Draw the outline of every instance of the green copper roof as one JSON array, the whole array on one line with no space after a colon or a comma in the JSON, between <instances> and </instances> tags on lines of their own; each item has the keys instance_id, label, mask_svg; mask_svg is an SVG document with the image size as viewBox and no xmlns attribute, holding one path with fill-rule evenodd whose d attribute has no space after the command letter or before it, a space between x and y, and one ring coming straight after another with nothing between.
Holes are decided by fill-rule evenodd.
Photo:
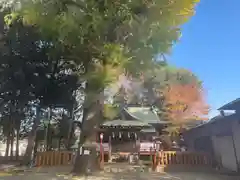
<instances>
[{"instance_id":1,"label":"green copper roof","mask_svg":"<svg viewBox=\"0 0 240 180\"><path fill-rule=\"evenodd\" d=\"M148 127L152 126L147 123L141 121L129 120L111 120L113 121L108 121L102 124L104 126L120 126L129 127L134 126L144 127Z\"/></svg>"},{"instance_id":2,"label":"green copper roof","mask_svg":"<svg viewBox=\"0 0 240 180\"><path fill-rule=\"evenodd\" d=\"M150 107L127 107L129 108L125 108L125 111L132 117L137 120L143 121L147 123L161 123L161 122L157 114L153 111L152 110Z\"/></svg>"},{"instance_id":3,"label":"green copper roof","mask_svg":"<svg viewBox=\"0 0 240 180\"><path fill-rule=\"evenodd\" d=\"M155 128L145 128L143 129L139 132L150 133L156 133L156 132Z\"/></svg>"}]
</instances>

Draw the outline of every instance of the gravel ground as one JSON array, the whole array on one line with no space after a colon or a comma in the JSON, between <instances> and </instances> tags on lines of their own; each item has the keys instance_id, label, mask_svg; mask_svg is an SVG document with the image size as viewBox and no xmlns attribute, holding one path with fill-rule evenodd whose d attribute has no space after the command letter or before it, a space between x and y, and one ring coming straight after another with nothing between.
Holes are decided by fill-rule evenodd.
<instances>
[{"instance_id":1,"label":"gravel ground","mask_svg":"<svg viewBox=\"0 0 240 180\"><path fill-rule=\"evenodd\" d=\"M167 174L163 174L143 173L139 174L133 173L117 173L115 174L111 173L107 173L101 174L97 176L81 177L73 177L69 175L54 175L50 173L23 173L25 174L21 174L9 176L4 176L0 177L0 180L44 180L62 180L66 179L85 180L149 180L147 179L156 180L239 180L239 177L220 176L220 175L216 176L216 175L205 174L193 173L187 173Z\"/></svg>"},{"instance_id":2,"label":"gravel ground","mask_svg":"<svg viewBox=\"0 0 240 180\"><path fill-rule=\"evenodd\" d=\"M30 171L14 173L10 174L4 173L0 173L0 180L62 180L66 179L85 180L239 180L240 177L222 175L214 173L194 172L178 172L164 173L148 172L144 172L140 167L130 168L130 166L124 166L116 168L116 166L109 171L109 167L103 172L98 173L94 175L86 177L74 177L67 172L70 172L70 167L54 168L41 168L39 169L35 168Z\"/></svg>"}]
</instances>

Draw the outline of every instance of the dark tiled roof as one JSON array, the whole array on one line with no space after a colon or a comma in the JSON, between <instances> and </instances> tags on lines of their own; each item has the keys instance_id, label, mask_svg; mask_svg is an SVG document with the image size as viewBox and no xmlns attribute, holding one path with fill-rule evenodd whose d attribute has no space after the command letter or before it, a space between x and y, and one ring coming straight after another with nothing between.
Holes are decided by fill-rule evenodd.
<instances>
[{"instance_id":1,"label":"dark tiled roof","mask_svg":"<svg viewBox=\"0 0 240 180\"><path fill-rule=\"evenodd\" d=\"M220 115L218 115L209 120L208 123L216 122L216 121L225 119L233 115L234 115L234 113L225 113L225 115L224 116ZM236 116L237 115L235 115L235 116Z\"/></svg>"},{"instance_id":2,"label":"dark tiled roof","mask_svg":"<svg viewBox=\"0 0 240 180\"><path fill-rule=\"evenodd\" d=\"M240 109L240 98L238 98L224 105L217 110L235 110Z\"/></svg>"},{"instance_id":3,"label":"dark tiled roof","mask_svg":"<svg viewBox=\"0 0 240 180\"><path fill-rule=\"evenodd\" d=\"M236 120L237 118L240 119L240 114L234 113L235 114L230 113L232 114L224 115L226 116L218 115L216 116L206 123L202 124L188 130L189 132L195 129L201 128L212 124L215 123L219 122L220 123L222 121L227 121Z\"/></svg>"}]
</instances>

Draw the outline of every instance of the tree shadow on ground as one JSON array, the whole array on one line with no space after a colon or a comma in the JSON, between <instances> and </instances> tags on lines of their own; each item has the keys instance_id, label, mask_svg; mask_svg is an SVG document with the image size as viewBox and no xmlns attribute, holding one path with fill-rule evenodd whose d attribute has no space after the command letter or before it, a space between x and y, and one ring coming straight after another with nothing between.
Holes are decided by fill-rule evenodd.
<instances>
[{"instance_id":1,"label":"tree shadow on ground","mask_svg":"<svg viewBox=\"0 0 240 180\"><path fill-rule=\"evenodd\" d=\"M150 172L147 168L139 166L134 169L131 170L126 167L125 166L125 171L123 170L115 170L115 172L109 173L109 177L111 175L113 180L135 180L133 179L140 180L149 180L147 179L156 180L197 180L239 180L240 178L238 177L232 177L224 175L222 175L211 170L207 170L203 168L186 168L188 169L174 167L176 168L168 168L167 171L159 173L157 172Z\"/></svg>"},{"instance_id":2,"label":"tree shadow on ground","mask_svg":"<svg viewBox=\"0 0 240 180\"><path fill-rule=\"evenodd\" d=\"M153 172L149 172L149 169L144 166L139 165L133 166L125 164L116 164L114 165L106 165L104 171L99 172L91 173L86 176L74 176L70 173L71 169L71 166L63 167L58 167L34 168L30 171L16 173L14 174L10 174L3 176L0 175L0 180L44 180L42 179L49 180L61 180L65 179L84 180L197 180L239 180L239 177L234 177L226 176L215 173L206 173L204 169L196 171L177 168L173 169L168 169L168 172L163 173Z\"/></svg>"}]
</instances>

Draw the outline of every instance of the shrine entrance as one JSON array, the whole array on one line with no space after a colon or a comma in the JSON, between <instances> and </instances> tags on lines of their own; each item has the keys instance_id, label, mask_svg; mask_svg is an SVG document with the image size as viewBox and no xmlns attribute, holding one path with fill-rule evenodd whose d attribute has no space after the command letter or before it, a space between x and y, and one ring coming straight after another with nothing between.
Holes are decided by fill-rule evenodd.
<instances>
[{"instance_id":1,"label":"shrine entrance","mask_svg":"<svg viewBox=\"0 0 240 180\"><path fill-rule=\"evenodd\" d=\"M128 154L137 153L141 150L141 146L142 142L149 142L147 143L151 146L147 147L147 151L150 151L150 147L154 148L153 147L153 137L158 135L158 132L150 125L146 123L134 121L118 120L113 120L115 121L111 121L107 122L100 126L97 137L97 142L101 144L105 147L105 151L110 151L112 155L113 154L115 153ZM100 134L102 134L102 139L100 138Z\"/></svg>"},{"instance_id":2,"label":"shrine entrance","mask_svg":"<svg viewBox=\"0 0 240 180\"><path fill-rule=\"evenodd\" d=\"M156 143L153 137L158 137L161 133L164 127L168 122L160 120L158 116L155 112L151 107L125 107L117 117L120 119L114 120L110 120L105 122L99 126L97 137L97 141L99 146L99 151L104 150L104 153L112 154L117 153L126 154L127 157L130 154L141 153L141 151L147 152L147 154L150 154L150 149L157 148L155 147ZM100 147L105 147L103 148L100 149Z\"/></svg>"}]
</instances>

